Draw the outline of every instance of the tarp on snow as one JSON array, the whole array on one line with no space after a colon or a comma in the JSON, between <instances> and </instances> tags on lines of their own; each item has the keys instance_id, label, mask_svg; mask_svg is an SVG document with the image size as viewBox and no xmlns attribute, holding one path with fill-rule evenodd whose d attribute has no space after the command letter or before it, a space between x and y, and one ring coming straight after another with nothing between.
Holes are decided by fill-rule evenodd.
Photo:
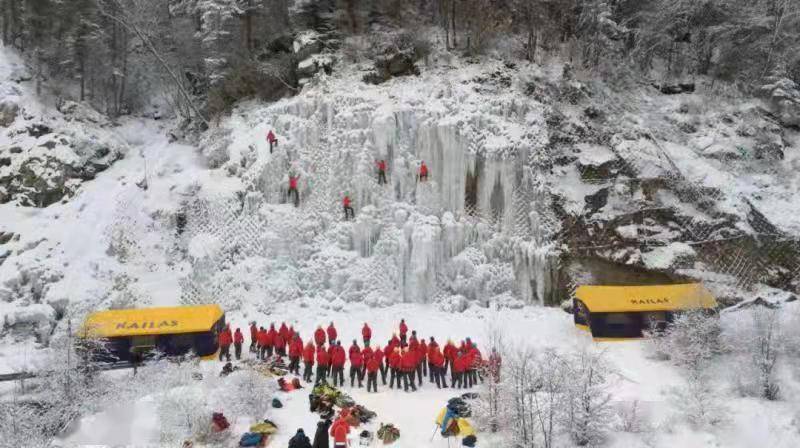
<instances>
[{"instance_id":1,"label":"tarp on snow","mask_svg":"<svg viewBox=\"0 0 800 448\"><path fill-rule=\"evenodd\" d=\"M222 308L218 305L200 305L194 306L167 307L100 311L90 314L85 321L82 333L83 337L98 338L193 333L209 332L224 315Z\"/></svg>"}]
</instances>

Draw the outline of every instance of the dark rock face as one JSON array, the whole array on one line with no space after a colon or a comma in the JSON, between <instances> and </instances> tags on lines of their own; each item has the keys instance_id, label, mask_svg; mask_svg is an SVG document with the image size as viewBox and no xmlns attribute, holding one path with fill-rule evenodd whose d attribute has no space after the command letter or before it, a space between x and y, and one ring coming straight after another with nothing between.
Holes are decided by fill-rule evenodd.
<instances>
[{"instance_id":1,"label":"dark rock face","mask_svg":"<svg viewBox=\"0 0 800 448\"><path fill-rule=\"evenodd\" d=\"M375 62L375 70L364 76L364 82L372 84L379 84L397 76L419 75L419 70L416 66L414 53L410 51L402 51L383 55L378 57Z\"/></svg>"}]
</instances>

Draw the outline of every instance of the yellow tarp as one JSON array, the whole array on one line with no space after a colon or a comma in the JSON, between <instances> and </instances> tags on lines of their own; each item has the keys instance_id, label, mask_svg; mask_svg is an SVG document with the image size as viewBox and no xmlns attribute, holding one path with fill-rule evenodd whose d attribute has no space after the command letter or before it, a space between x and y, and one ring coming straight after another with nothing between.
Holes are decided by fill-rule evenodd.
<instances>
[{"instance_id":1,"label":"yellow tarp","mask_svg":"<svg viewBox=\"0 0 800 448\"><path fill-rule=\"evenodd\" d=\"M595 313L618 312L640 312L697 309L709 309L717 306L716 300L704 286L698 283L691 284L660 285L652 286L580 286L576 292L576 297L584 303L590 312Z\"/></svg>"},{"instance_id":2,"label":"yellow tarp","mask_svg":"<svg viewBox=\"0 0 800 448\"><path fill-rule=\"evenodd\" d=\"M475 431L471 424L469 423L467 419L461 418L455 418L452 420L455 420L459 431L457 435L461 437L466 437L471 435L475 436ZM439 413L436 418L435 423L441 427L447 408L443 408Z\"/></svg>"},{"instance_id":3,"label":"yellow tarp","mask_svg":"<svg viewBox=\"0 0 800 448\"><path fill-rule=\"evenodd\" d=\"M200 305L192 306L112 310L96 312L89 315L85 322L82 336L99 338L171 334L206 332L211 330L213 326L225 314L219 305Z\"/></svg>"}]
</instances>

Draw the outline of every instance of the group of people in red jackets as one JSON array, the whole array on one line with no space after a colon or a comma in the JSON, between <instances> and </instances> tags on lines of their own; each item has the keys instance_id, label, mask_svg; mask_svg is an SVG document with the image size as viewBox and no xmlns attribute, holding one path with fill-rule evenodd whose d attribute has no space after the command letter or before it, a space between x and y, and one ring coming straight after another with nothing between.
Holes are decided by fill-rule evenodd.
<instances>
[{"instance_id":1,"label":"group of people in red jackets","mask_svg":"<svg viewBox=\"0 0 800 448\"><path fill-rule=\"evenodd\" d=\"M499 377L500 357L494 349L486 362L477 346L469 337L457 345L448 340L442 347L432 336L427 340L417 336L416 330L410 332L405 320L401 319L397 331L383 348L372 344L372 330L366 322L361 329L363 349L355 339L347 350L343 347L333 321L324 329L320 325L315 331L312 338L304 344L299 334L294 328L283 322L277 330L274 323L267 329L258 326L253 322L250 327L251 339L250 351L263 360L275 356L289 358L289 372L299 375L301 361L304 367L302 376L305 381L317 384L323 381L329 381L335 386L345 386L345 367L349 360L348 374L351 387L364 387L365 378L368 392L378 392L378 377L385 387L389 378L389 388L416 391L418 386L422 386L426 377L439 388L448 388L448 375L452 388L470 388L482 381L485 370L494 377ZM236 358L240 360L243 338L239 329L231 336L229 326L219 335L220 361L225 357L230 360L229 348L231 340L236 347Z\"/></svg>"},{"instance_id":2,"label":"group of people in red jackets","mask_svg":"<svg viewBox=\"0 0 800 448\"><path fill-rule=\"evenodd\" d=\"M238 328L232 333L229 325L225 325L227 326L222 330L218 336L219 354L219 360L222 361L224 357L228 363L231 359L230 350L230 346L234 344L235 350L235 356L237 360L241 359L241 355L242 345L244 341L244 338L241 332Z\"/></svg>"}]
</instances>

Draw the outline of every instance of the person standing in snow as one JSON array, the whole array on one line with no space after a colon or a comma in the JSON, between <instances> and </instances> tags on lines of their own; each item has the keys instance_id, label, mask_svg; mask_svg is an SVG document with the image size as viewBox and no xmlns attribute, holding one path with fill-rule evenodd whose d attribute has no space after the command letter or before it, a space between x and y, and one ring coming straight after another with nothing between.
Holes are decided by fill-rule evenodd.
<instances>
[{"instance_id":1,"label":"person standing in snow","mask_svg":"<svg viewBox=\"0 0 800 448\"><path fill-rule=\"evenodd\" d=\"M258 329L254 320L250 325L250 330L251 342L249 350L252 353L256 352L257 354L258 348Z\"/></svg>"},{"instance_id":2,"label":"person standing in snow","mask_svg":"<svg viewBox=\"0 0 800 448\"><path fill-rule=\"evenodd\" d=\"M315 384L319 384L327 379L328 369L330 365L330 357L327 351L324 346L320 345L317 349L316 356L317 368L317 372Z\"/></svg>"},{"instance_id":3,"label":"person standing in snow","mask_svg":"<svg viewBox=\"0 0 800 448\"><path fill-rule=\"evenodd\" d=\"M267 349L266 345L267 341L268 333L264 327L260 327L257 334L258 347L257 348L257 357L262 360L266 358L266 353Z\"/></svg>"},{"instance_id":4,"label":"person standing in snow","mask_svg":"<svg viewBox=\"0 0 800 448\"><path fill-rule=\"evenodd\" d=\"M370 392L370 388L372 387L372 391L377 393L377 380L378 372L380 369L380 362L377 357L374 353L366 359L367 385L367 392Z\"/></svg>"},{"instance_id":5,"label":"person standing in snow","mask_svg":"<svg viewBox=\"0 0 800 448\"><path fill-rule=\"evenodd\" d=\"M299 375L299 367L300 359L303 353L303 345L302 341L297 333L295 333L289 345L289 350L288 352L290 361L289 368L289 372L294 374Z\"/></svg>"},{"instance_id":6,"label":"person standing in snow","mask_svg":"<svg viewBox=\"0 0 800 448\"><path fill-rule=\"evenodd\" d=\"M320 327L319 325L314 334L314 340L317 346L322 346L325 344L326 340L326 335L325 330L323 330L321 326Z\"/></svg>"},{"instance_id":7,"label":"person standing in snow","mask_svg":"<svg viewBox=\"0 0 800 448\"><path fill-rule=\"evenodd\" d=\"M238 327L235 331L233 340L234 344L235 352L235 356L236 360L241 360L242 345L244 341L244 337L239 328Z\"/></svg>"},{"instance_id":8,"label":"person standing in snow","mask_svg":"<svg viewBox=\"0 0 800 448\"><path fill-rule=\"evenodd\" d=\"M356 350L350 352L350 369L349 374L350 376L351 388L354 387L354 383L357 378L358 381L358 387L361 388L363 387L363 378L362 371L364 364L364 359L362 354L360 350Z\"/></svg>"},{"instance_id":9,"label":"person standing in snow","mask_svg":"<svg viewBox=\"0 0 800 448\"><path fill-rule=\"evenodd\" d=\"M406 337L408 332L408 328L406 324L404 319L401 319L399 326L400 340L400 348L404 348L406 344Z\"/></svg>"},{"instance_id":10,"label":"person standing in snow","mask_svg":"<svg viewBox=\"0 0 800 448\"><path fill-rule=\"evenodd\" d=\"M448 340L443 350L443 354L445 358L445 374L449 368L451 375L451 384L454 384L455 380L455 373L453 368L453 364L457 350L455 346L450 339Z\"/></svg>"},{"instance_id":11,"label":"person standing in snow","mask_svg":"<svg viewBox=\"0 0 800 448\"><path fill-rule=\"evenodd\" d=\"M333 347L334 343L337 339L338 334L333 322L330 322L330 323L327 329L328 343Z\"/></svg>"},{"instance_id":12,"label":"person standing in snow","mask_svg":"<svg viewBox=\"0 0 800 448\"><path fill-rule=\"evenodd\" d=\"M421 162L419 170L419 182L423 182L427 181L428 177L428 168L424 161L421 161Z\"/></svg>"},{"instance_id":13,"label":"person standing in snow","mask_svg":"<svg viewBox=\"0 0 800 448\"><path fill-rule=\"evenodd\" d=\"M445 360L443 355L438 346L432 346L429 347L429 356L431 375L437 386L437 388L448 388L446 381L444 371Z\"/></svg>"},{"instance_id":14,"label":"person standing in snow","mask_svg":"<svg viewBox=\"0 0 800 448\"><path fill-rule=\"evenodd\" d=\"M351 200L349 196L349 193L345 193L343 200L343 207L345 215L345 220L349 220L350 218L354 219L354 211L351 205Z\"/></svg>"},{"instance_id":15,"label":"person standing in snow","mask_svg":"<svg viewBox=\"0 0 800 448\"><path fill-rule=\"evenodd\" d=\"M312 371L314 363L315 351L314 344L309 340L304 349L303 350L303 356L304 368L303 377L304 381L308 382L312 382Z\"/></svg>"},{"instance_id":16,"label":"person standing in snow","mask_svg":"<svg viewBox=\"0 0 800 448\"><path fill-rule=\"evenodd\" d=\"M219 361L222 361L224 356L226 358L226 362L230 362L231 358L229 351L230 351L230 346L233 342L233 338L230 329L231 328L227 325L218 336L219 354Z\"/></svg>"},{"instance_id":17,"label":"person standing in snow","mask_svg":"<svg viewBox=\"0 0 800 448\"><path fill-rule=\"evenodd\" d=\"M333 380L333 385L343 387L344 383L344 367L346 359L345 351L338 340L333 347L333 353L331 357L331 361Z\"/></svg>"},{"instance_id":18,"label":"person standing in snow","mask_svg":"<svg viewBox=\"0 0 800 448\"><path fill-rule=\"evenodd\" d=\"M270 147L270 154L274 153L273 152L273 145L276 146L278 145L278 140L272 130L270 130L267 135L267 139L269 143Z\"/></svg>"},{"instance_id":19,"label":"person standing in snow","mask_svg":"<svg viewBox=\"0 0 800 448\"><path fill-rule=\"evenodd\" d=\"M418 352L418 356L421 362L420 363L421 367L420 371L423 377L428 375L428 359L427 361L428 349L427 344L424 338L420 338L420 340ZM421 385L423 381L421 376L419 379Z\"/></svg>"},{"instance_id":20,"label":"person standing in snow","mask_svg":"<svg viewBox=\"0 0 800 448\"><path fill-rule=\"evenodd\" d=\"M370 327L369 327L367 323L364 323L364 324L361 331L364 344L365 347L368 347L371 339L372 331Z\"/></svg>"},{"instance_id":21,"label":"person standing in snow","mask_svg":"<svg viewBox=\"0 0 800 448\"><path fill-rule=\"evenodd\" d=\"M274 351L275 343L278 333L275 328L274 323L271 323L268 332L267 331L266 348L268 357L272 357Z\"/></svg>"},{"instance_id":22,"label":"person standing in snow","mask_svg":"<svg viewBox=\"0 0 800 448\"><path fill-rule=\"evenodd\" d=\"M438 344L435 340L434 337L430 337L430 340L428 344L428 350L427 354L428 364L428 369L430 373L430 382L433 383L434 381L434 374L432 365L431 360L431 355L434 349L438 348Z\"/></svg>"},{"instance_id":23,"label":"person standing in snow","mask_svg":"<svg viewBox=\"0 0 800 448\"><path fill-rule=\"evenodd\" d=\"M390 371L390 383L389 385L390 389L394 389L396 383L398 390L402 381L400 375L401 359L400 349L396 347L392 349L387 358Z\"/></svg>"},{"instance_id":24,"label":"person standing in snow","mask_svg":"<svg viewBox=\"0 0 800 448\"><path fill-rule=\"evenodd\" d=\"M329 448L329 437L328 432L330 428L332 423L330 419L325 419L318 422L317 430L316 430L312 446L312 448Z\"/></svg>"},{"instance_id":25,"label":"person standing in snow","mask_svg":"<svg viewBox=\"0 0 800 448\"><path fill-rule=\"evenodd\" d=\"M276 354L281 357L286 356L286 341L282 335L278 332L275 336L273 340L273 344L274 348Z\"/></svg>"},{"instance_id":26,"label":"person standing in snow","mask_svg":"<svg viewBox=\"0 0 800 448\"><path fill-rule=\"evenodd\" d=\"M299 195L297 187L300 176L299 174L295 177L293 173L289 173L289 187L287 196L287 200L291 200L292 193L294 193L294 203L295 207L299 207Z\"/></svg>"},{"instance_id":27,"label":"person standing in snow","mask_svg":"<svg viewBox=\"0 0 800 448\"><path fill-rule=\"evenodd\" d=\"M401 357L401 368L403 373L404 383L404 391L408 393L409 385L413 392L417 391L415 384L416 354L416 353L409 349L405 349Z\"/></svg>"},{"instance_id":28,"label":"person standing in snow","mask_svg":"<svg viewBox=\"0 0 800 448\"><path fill-rule=\"evenodd\" d=\"M283 339L285 341L289 341L291 338L288 327L287 327L285 322L282 322L279 328L278 332Z\"/></svg>"},{"instance_id":29,"label":"person standing in snow","mask_svg":"<svg viewBox=\"0 0 800 448\"><path fill-rule=\"evenodd\" d=\"M382 159L377 162L378 172L378 181L379 185L387 183L386 178L386 161Z\"/></svg>"}]
</instances>

